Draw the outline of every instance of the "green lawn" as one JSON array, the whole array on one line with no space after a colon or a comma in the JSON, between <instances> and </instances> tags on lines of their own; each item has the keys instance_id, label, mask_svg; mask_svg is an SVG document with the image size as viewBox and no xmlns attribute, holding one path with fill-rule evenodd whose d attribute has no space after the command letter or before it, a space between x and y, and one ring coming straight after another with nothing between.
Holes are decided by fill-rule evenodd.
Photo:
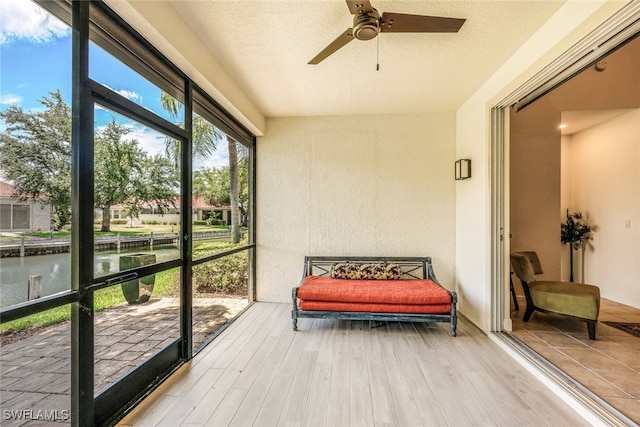
<instances>
[{"instance_id":1,"label":"green lawn","mask_svg":"<svg viewBox=\"0 0 640 427\"><path fill-rule=\"evenodd\" d=\"M0 325L0 332L24 330L24 329L40 327L69 320L71 316L70 306L67 305L42 312ZM152 297L177 296L179 275L177 269L157 273ZM97 312L115 305L126 303L119 284L99 290L94 293L94 310Z\"/></svg>"}]
</instances>

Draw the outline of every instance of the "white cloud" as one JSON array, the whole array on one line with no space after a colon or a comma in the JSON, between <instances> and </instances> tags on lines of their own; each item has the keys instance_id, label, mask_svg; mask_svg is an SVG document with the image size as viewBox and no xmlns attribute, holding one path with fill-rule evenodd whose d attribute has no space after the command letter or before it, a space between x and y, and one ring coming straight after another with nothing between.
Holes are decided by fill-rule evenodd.
<instances>
[{"instance_id":1,"label":"white cloud","mask_svg":"<svg viewBox=\"0 0 640 427\"><path fill-rule=\"evenodd\" d=\"M218 149L205 159L194 159L194 170L202 168L216 168L216 169L230 165L229 164L229 158L228 151L223 146L222 149L219 143L218 145Z\"/></svg>"},{"instance_id":2,"label":"white cloud","mask_svg":"<svg viewBox=\"0 0 640 427\"><path fill-rule=\"evenodd\" d=\"M4 94L0 94L0 105L16 104L20 104L22 102L23 98L22 96L12 93L6 93Z\"/></svg>"},{"instance_id":3,"label":"white cloud","mask_svg":"<svg viewBox=\"0 0 640 427\"><path fill-rule=\"evenodd\" d=\"M120 89L122 90L117 90L116 92L126 98L133 101L137 101L139 103L143 102L142 101L142 96L134 91L124 90L126 89Z\"/></svg>"},{"instance_id":4,"label":"white cloud","mask_svg":"<svg viewBox=\"0 0 640 427\"><path fill-rule=\"evenodd\" d=\"M69 27L58 19L33 2L25 0L0 0L0 45L8 44L15 40L24 39L37 43L46 43L58 38L69 36L71 32Z\"/></svg>"},{"instance_id":5,"label":"white cloud","mask_svg":"<svg viewBox=\"0 0 640 427\"><path fill-rule=\"evenodd\" d=\"M165 136L153 130L137 124L135 125L131 125L131 132L126 135L126 139L133 139L137 140L140 148L144 151L151 155L160 154L164 154L166 146L165 141Z\"/></svg>"},{"instance_id":6,"label":"white cloud","mask_svg":"<svg viewBox=\"0 0 640 427\"><path fill-rule=\"evenodd\" d=\"M125 140L130 140L135 139L141 149L151 155L160 154L165 154L165 136L154 130L135 122L130 121L120 116L116 117L116 122L126 127L130 131L124 137ZM95 129L98 133L103 131L106 127L106 125L98 125Z\"/></svg>"},{"instance_id":7,"label":"white cloud","mask_svg":"<svg viewBox=\"0 0 640 427\"><path fill-rule=\"evenodd\" d=\"M140 104L142 103L142 95L134 91L123 89L115 89L103 83L104 86L111 90L128 99L132 101L137 102Z\"/></svg>"}]
</instances>

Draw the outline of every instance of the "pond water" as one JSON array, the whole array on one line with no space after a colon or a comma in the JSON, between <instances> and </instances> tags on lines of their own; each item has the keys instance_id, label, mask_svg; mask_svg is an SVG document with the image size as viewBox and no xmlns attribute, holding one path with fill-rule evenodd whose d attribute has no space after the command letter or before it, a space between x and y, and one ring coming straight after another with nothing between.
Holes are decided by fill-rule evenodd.
<instances>
[{"instance_id":1,"label":"pond water","mask_svg":"<svg viewBox=\"0 0 640 427\"><path fill-rule=\"evenodd\" d=\"M71 259L69 253L47 255L19 257L0 258L0 307L5 307L26 301L29 276L42 275L42 297L71 289ZM154 247L154 251L144 250L149 248L136 248L128 250L96 252L94 256L94 277L99 277L119 271L119 255L134 253L155 253L157 262L167 261L179 257L179 250L173 245Z\"/></svg>"}]
</instances>

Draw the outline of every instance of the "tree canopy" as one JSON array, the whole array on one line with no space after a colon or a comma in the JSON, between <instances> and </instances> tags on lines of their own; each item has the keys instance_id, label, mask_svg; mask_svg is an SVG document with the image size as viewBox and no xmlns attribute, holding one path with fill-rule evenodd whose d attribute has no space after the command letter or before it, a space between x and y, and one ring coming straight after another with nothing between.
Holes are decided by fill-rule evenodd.
<instances>
[{"instance_id":1,"label":"tree canopy","mask_svg":"<svg viewBox=\"0 0 640 427\"><path fill-rule=\"evenodd\" d=\"M61 93L57 90L39 100L43 107L42 111L26 111L15 104L0 112L0 116L7 126L0 134L0 172L3 179L12 181L16 189L15 197L21 201L33 200L52 205L52 227L58 229L69 223L71 215L71 109L63 100Z\"/></svg>"},{"instance_id":2,"label":"tree canopy","mask_svg":"<svg viewBox=\"0 0 640 427\"><path fill-rule=\"evenodd\" d=\"M16 198L23 201L30 199L50 204L53 209L53 227L58 229L69 223L71 214L71 111L58 90L40 100L44 111L26 111L16 105L9 106L0 116L6 122L6 129L0 133L0 167L1 177L12 182L16 189ZM139 212L143 204L150 203L165 207L171 205L178 191L180 182L176 164L160 154L151 155L143 150L136 139L125 139L131 130L128 126L118 123L113 119L104 128L96 131L94 136L95 188L95 207L103 210L102 231L110 231L110 206L121 203L132 214Z\"/></svg>"},{"instance_id":3,"label":"tree canopy","mask_svg":"<svg viewBox=\"0 0 640 427\"><path fill-rule=\"evenodd\" d=\"M144 203L152 202L157 206L165 206L172 205L174 197L179 186L179 178L175 164L168 159L159 155L150 156L139 147L139 142L135 139L125 139L126 135L130 133L131 129L124 125L116 123L114 118L102 131L96 133L95 142L95 207L103 210L102 231L110 231L110 207L117 204L123 204L130 214L139 212Z\"/></svg>"}]
</instances>

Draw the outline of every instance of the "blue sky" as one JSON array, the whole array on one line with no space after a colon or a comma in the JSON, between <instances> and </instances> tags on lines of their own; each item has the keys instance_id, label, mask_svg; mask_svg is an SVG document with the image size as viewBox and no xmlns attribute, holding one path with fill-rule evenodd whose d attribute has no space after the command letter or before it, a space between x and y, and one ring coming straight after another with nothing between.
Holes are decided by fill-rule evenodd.
<instances>
[{"instance_id":1,"label":"blue sky","mask_svg":"<svg viewBox=\"0 0 640 427\"><path fill-rule=\"evenodd\" d=\"M16 104L26 110L36 110L42 108L38 100L59 88L64 99L69 105L71 100L71 31L67 26L31 1L23 0L0 0L0 110L6 109L9 105ZM160 89L144 79L127 67L95 45L90 45L90 77L140 105L163 116L168 120L172 120L164 111L160 102ZM137 139L142 147L149 152L154 153L164 150L164 137L156 132L101 108L97 108L95 113L96 127L102 126L114 116L119 123L125 123L132 128L128 137ZM229 163L225 144L219 144L218 152L204 162L196 162L201 166L223 166ZM0 122L0 130L4 129L4 124Z\"/></svg>"}]
</instances>

